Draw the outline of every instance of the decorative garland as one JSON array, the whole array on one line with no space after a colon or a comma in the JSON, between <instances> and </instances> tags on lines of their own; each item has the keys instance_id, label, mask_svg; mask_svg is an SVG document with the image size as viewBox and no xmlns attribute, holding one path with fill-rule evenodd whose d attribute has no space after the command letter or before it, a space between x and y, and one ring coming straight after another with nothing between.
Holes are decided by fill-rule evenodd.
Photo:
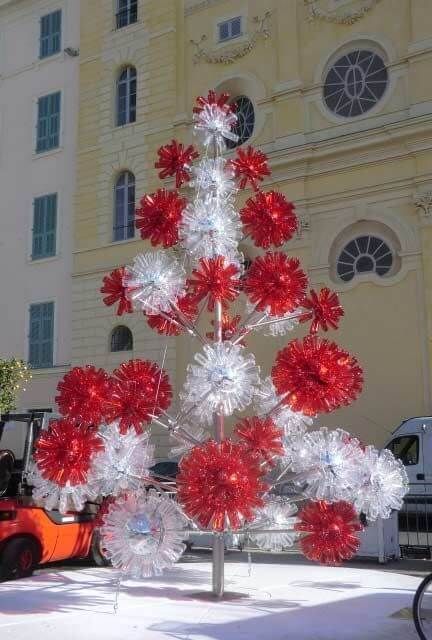
<instances>
[{"instance_id":1,"label":"decorative garland","mask_svg":"<svg viewBox=\"0 0 432 640\"><path fill-rule=\"evenodd\" d=\"M208 51L200 45L207 40L207 36L203 35L199 41L189 40L196 48L196 52L193 57L194 64L202 60L210 64L231 64L243 57L253 50L257 43L261 39L267 39L270 35L270 30L266 25L271 15L271 11L267 11L261 19L257 15L252 19L254 23L258 25L254 33L253 32L246 42L234 48L220 52L216 51Z\"/></svg>"},{"instance_id":2,"label":"decorative garland","mask_svg":"<svg viewBox=\"0 0 432 640\"><path fill-rule=\"evenodd\" d=\"M304 0L304 3L309 10L308 20L312 21L316 19L323 20L327 22L346 25L352 25L361 19L378 4L379 0L365 0L365 2L361 8L356 10L351 10L344 13L335 13L324 10L317 7L317 0Z\"/></svg>"}]
</instances>

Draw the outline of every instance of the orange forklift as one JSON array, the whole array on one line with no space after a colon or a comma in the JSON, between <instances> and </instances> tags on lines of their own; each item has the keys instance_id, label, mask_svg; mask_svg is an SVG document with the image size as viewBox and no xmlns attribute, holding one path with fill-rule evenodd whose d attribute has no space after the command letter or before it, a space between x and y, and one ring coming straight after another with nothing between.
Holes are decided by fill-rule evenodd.
<instances>
[{"instance_id":1,"label":"orange forklift","mask_svg":"<svg viewBox=\"0 0 432 640\"><path fill-rule=\"evenodd\" d=\"M92 558L98 566L107 565L100 544L100 539L96 522L96 517L99 505L89 503L82 512L61 514L57 510L49 511L35 504L31 496L31 488L27 483L27 477L32 458L34 443L40 431L48 427L50 412L42 410L0 415L0 580L5 580L29 576L39 564L75 558ZM25 429L22 439L24 443L22 456L18 456L9 449L2 447L7 439L6 435L16 429Z\"/></svg>"}]
</instances>

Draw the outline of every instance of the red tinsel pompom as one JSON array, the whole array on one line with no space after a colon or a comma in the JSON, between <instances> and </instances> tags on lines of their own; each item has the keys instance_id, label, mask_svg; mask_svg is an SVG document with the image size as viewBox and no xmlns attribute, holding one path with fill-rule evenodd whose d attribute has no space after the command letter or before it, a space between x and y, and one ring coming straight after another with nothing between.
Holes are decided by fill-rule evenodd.
<instances>
[{"instance_id":1,"label":"red tinsel pompom","mask_svg":"<svg viewBox=\"0 0 432 640\"><path fill-rule=\"evenodd\" d=\"M201 96L197 97L196 101L196 105L193 109L193 112L198 114L202 112L205 107L215 105L219 107L219 108L226 113L232 112L236 109L234 104L229 104L229 94L225 93L218 94L213 90L209 90L208 95L206 96Z\"/></svg>"},{"instance_id":2,"label":"red tinsel pompom","mask_svg":"<svg viewBox=\"0 0 432 640\"><path fill-rule=\"evenodd\" d=\"M302 305L307 311L301 316L300 321L305 322L311 320L310 334L315 334L320 329L327 332L329 328L337 329L339 324L340 319L344 314L344 310L340 304L338 295L327 288L322 288L318 294L313 290L310 291L310 295L303 301Z\"/></svg>"},{"instance_id":3,"label":"red tinsel pompom","mask_svg":"<svg viewBox=\"0 0 432 640\"><path fill-rule=\"evenodd\" d=\"M147 318L148 325L159 333L169 336L177 336L181 334L183 330L183 320L179 314L174 310L164 315L159 314L153 315L148 315ZM190 294L186 294L185 296L177 299L176 304L180 311L188 320L193 321L196 317L198 313L198 309L197 302L194 296ZM168 317L172 319L171 321Z\"/></svg>"},{"instance_id":4,"label":"red tinsel pompom","mask_svg":"<svg viewBox=\"0 0 432 640\"><path fill-rule=\"evenodd\" d=\"M131 313L133 309L131 301L127 298L127 288L123 285L123 281L125 274L125 267L120 267L111 272L109 275L104 276L103 281L103 285L99 292L107 294L103 299L104 305L111 306L118 302L117 315L120 316L125 313Z\"/></svg>"},{"instance_id":5,"label":"red tinsel pompom","mask_svg":"<svg viewBox=\"0 0 432 640\"><path fill-rule=\"evenodd\" d=\"M186 205L186 199L179 196L176 191L170 191L163 189L158 189L154 194L147 194L141 199L140 204L136 211L136 226L140 231L142 239L150 239L153 246L162 244L165 247L170 247L174 245L178 242L178 227L182 217L182 213Z\"/></svg>"},{"instance_id":6,"label":"red tinsel pompom","mask_svg":"<svg viewBox=\"0 0 432 640\"><path fill-rule=\"evenodd\" d=\"M169 380L168 375L153 362L136 359L124 363L113 372L113 386L110 399L106 406L105 418L109 422L119 420L120 433L124 434L131 426L139 434L143 432L143 424L151 421L151 414L158 415L169 406L172 398L172 390Z\"/></svg>"},{"instance_id":7,"label":"red tinsel pompom","mask_svg":"<svg viewBox=\"0 0 432 640\"><path fill-rule=\"evenodd\" d=\"M276 461L274 457L283 455L284 451L282 440L283 434L281 429L275 425L272 419L268 417L261 418L255 417L250 418L245 418L238 423L235 428L235 432L239 438L241 438L247 449L253 457L264 460L269 466L274 466Z\"/></svg>"},{"instance_id":8,"label":"red tinsel pompom","mask_svg":"<svg viewBox=\"0 0 432 640\"><path fill-rule=\"evenodd\" d=\"M96 369L94 366L88 365L84 367L76 367L71 369L58 384L57 389L59 394L55 399L59 407L60 413L75 422L87 425L93 424L98 425L103 421L106 403L110 396L112 383L111 379L103 369Z\"/></svg>"},{"instance_id":9,"label":"red tinsel pompom","mask_svg":"<svg viewBox=\"0 0 432 640\"><path fill-rule=\"evenodd\" d=\"M270 171L268 164L268 157L262 152L253 148L251 145L245 149L239 146L236 150L236 157L228 163L234 169L235 177L239 179L239 188L244 190L248 182L255 191L258 187L258 182L263 180L264 176L270 176Z\"/></svg>"},{"instance_id":10,"label":"red tinsel pompom","mask_svg":"<svg viewBox=\"0 0 432 640\"><path fill-rule=\"evenodd\" d=\"M159 179L175 176L177 190L181 187L183 183L190 181L190 163L200 155L193 145L185 146L174 139L170 144L165 145L161 147L157 151L159 158L154 167L162 170L158 173Z\"/></svg>"},{"instance_id":11,"label":"red tinsel pompom","mask_svg":"<svg viewBox=\"0 0 432 640\"><path fill-rule=\"evenodd\" d=\"M84 484L87 480L87 473L90 467L92 454L103 448L103 443L97 432L95 427L85 427L78 425L67 419L51 420L48 431L42 431L35 448L34 458L43 477L61 486L65 486L68 482L72 485Z\"/></svg>"},{"instance_id":12,"label":"red tinsel pompom","mask_svg":"<svg viewBox=\"0 0 432 640\"><path fill-rule=\"evenodd\" d=\"M295 530L306 533L300 540L300 544L303 554L310 560L317 561L323 564L340 564L345 560L352 558L359 549L360 543L357 532L361 531L362 527L353 506L349 503L342 501L334 503L328 503L324 501L308 503L298 514L298 522L295 526Z\"/></svg>"},{"instance_id":13,"label":"red tinsel pompom","mask_svg":"<svg viewBox=\"0 0 432 640\"><path fill-rule=\"evenodd\" d=\"M248 199L245 206L240 212L241 219L243 223L245 234L251 236L256 246L268 249L271 245L280 246L291 239L297 228L297 220L294 210L294 206L291 202L287 201L283 194L274 191L264 192L258 191L253 198Z\"/></svg>"},{"instance_id":14,"label":"red tinsel pompom","mask_svg":"<svg viewBox=\"0 0 432 640\"><path fill-rule=\"evenodd\" d=\"M187 514L197 520L202 527L220 530L229 527L233 529L239 528L243 522L253 518L255 509L263 505L262 494L268 489L262 480L263 472L256 460L249 454L244 446L228 439L219 444L211 440L202 445L196 446L181 460L179 473L177 477L178 499Z\"/></svg>"},{"instance_id":15,"label":"red tinsel pompom","mask_svg":"<svg viewBox=\"0 0 432 640\"><path fill-rule=\"evenodd\" d=\"M225 311L222 315L222 340L224 341L231 340L237 332L241 317L240 315L236 315L231 318ZM211 340L215 340L215 335L214 331L206 333L206 337ZM210 324L214 327L216 325L213 319ZM244 341L238 342L243 346L245 345Z\"/></svg>"},{"instance_id":16,"label":"red tinsel pompom","mask_svg":"<svg viewBox=\"0 0 432 640\"><path fill-rule=\"evenodd\" d=\"M192 292L198 301L202 300L208 296L208 310L213 312L216 301L221 301L225 308L228 302L233 301L238 295L240 286L239 273L238 267L234 264L229 262L222 256L218 256L214 258L201 258L199 262L199 267L192 272L191 277L188 281Z\"/></svg>"},{"instance_id":17,"label":"red tinsel pompom","mask_svg":"<svg viewBox=\"0 0 432 640\"><path fill-rule=\"evenodd\" d=\"M307 276L299 267L299 259L291 258L280 252L268 252L263 256L259 256L253 261L246 274L244 285L244 289L250 300L261 311L269 310L270 315L281 316L296 309L303 301L307 284Z\"/></svg>"},{"instance_id":18,"label":"red tinsel pompom","mask_svg":"<svg viewBox=\"0 0 432 640\"><path fill-rule=\"evenodd\" d=\"M363 372L356 359L336 344L315 336L307 336L302 340L294 340L278 353L272 372L272 378L279 395L284 396L284 403L289 405L295 411L299 411L307 415L314 415L320 412L327 413L351 403L361 393L363 382Z\"/></svg>"}]
</instances>

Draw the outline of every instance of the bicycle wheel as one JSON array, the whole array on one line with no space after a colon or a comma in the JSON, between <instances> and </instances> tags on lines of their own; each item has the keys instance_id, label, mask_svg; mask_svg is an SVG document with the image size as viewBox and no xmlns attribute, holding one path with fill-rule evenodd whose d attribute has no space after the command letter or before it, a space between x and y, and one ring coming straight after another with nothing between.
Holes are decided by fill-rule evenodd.
<instances>
[{"instance_id":1,"label":"bicycle wheel","mask_svg":"<svg viewBox=\"0 0 432 640\"><path fill-rule=\"evenodd\" d=\"M413 603L413 616L416 629L421 640L432 640L432 574L429 574L420 584L416 592Z\"/></svg>"}]
</instances>

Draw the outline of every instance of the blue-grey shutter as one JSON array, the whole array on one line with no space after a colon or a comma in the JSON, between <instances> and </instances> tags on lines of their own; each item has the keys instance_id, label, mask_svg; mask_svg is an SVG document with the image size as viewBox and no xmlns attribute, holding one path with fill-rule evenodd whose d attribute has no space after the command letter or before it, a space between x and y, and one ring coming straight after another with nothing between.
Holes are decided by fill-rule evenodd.
<instances>
[{"instance_id":1,"label":"blue-grey shutter","mask_svg":"<svg viewBox=\"0 0 432 640\"><path fill-rule=\"evenodd\" d=\"M41 152L45 151L47 147L48 121L48 96L44 96L38 99L38 110L37 133L37 138L36 151Z\"/></svg>"},{"instance_id":2,"label":"blue-grey shutter","mask_svg":"<svg viewBox=\"0 0 432 640\"><path fill-rule=\"evenodd\" d=\"M36 149L36 153L44 152L59 146L60 122L61 98L61 92L57 92L40 98L39 97L38 104L37 140Z\"/></svg>"},{"instance_id":3,"label":"blue-grey shutter","mask_svg":"<svg viewBox=\"0 0 432 640\"><path fill-rule=\"evenodd\" d=\"M49 132L49 147L50 149L58 147L59 143L60 119L60 92L58 92L49 96L50 100L50 109Z\"/></svg>"},{"instance_id":4,"label":"blue-grey shutter","mask_svg":"<svg viewBox=\"0 0 432 640\"><path fill-rule=\"evenodd\" d=\"M61 10L56 11L41 17L40 22L40 58L48 57L59 52L61 48Z\"/></svg>"},{"instance_id":5,"label":"blue-grey shutter","mask_svg":"<svg viewBox=\"0 0 432 640\"><path fill-rule=\"evenodd\" d=\"M53 349L54 327L54 302L47 302L49 303L31 304L30 309L29 351L29 362L33 368L38 368L51 367L53 364Z\"/></svg>"},{"instance_id":6,"label":"blue-grey shutter","mask_svg":"<svg viewBox=\"0 0 432 640\"><path fill-rule=\"evenodd\" d=\"M34 201L33 224L32 245L32 258L37 259L43 256L44 223L44 198L36 198Z\"/></svg>"},{"instance_id":7,"label":"blue-grey shutter","mask_svg":"<svg viewBox=\"0 0 432 640\"><path fill-rule=\"evenodd\" d=\"M44 255L47 257L56 255L56 240L57 218L57 194L52 194L47 196L46 197L45 222L45 240Z\"/></svg>"}]
</instances>

